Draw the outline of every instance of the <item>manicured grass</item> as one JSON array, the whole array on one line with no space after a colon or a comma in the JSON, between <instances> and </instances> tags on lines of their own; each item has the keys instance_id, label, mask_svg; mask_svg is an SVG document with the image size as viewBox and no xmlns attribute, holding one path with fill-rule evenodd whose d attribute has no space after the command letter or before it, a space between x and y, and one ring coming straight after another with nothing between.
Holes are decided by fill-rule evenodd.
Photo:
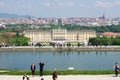
<instances>
[{"instance_id":1,"label":"manicured grass","mask_svg":"<svg viewBox=\"0 0 120 80\"><path fill-rule=\"evenodd\" d=\"M0 70L6 70L8 69L0 68Z\"/></svg>"},{"instance_id":2,"label":"manicured grass","mask_svg":"<svg viewBox=\"0 0 120 80\"><path fill-rule=\"evenodd\" d=\"M99 75L102 74L100 75L109 74L114 74L114 70L59 70L57 71L58 75ZM5 75L3 74L8 75L23 75L24 74L31 75L31 71L29 70L10 70L7 72L0 72L0 74ZM44 75L51 75L52 74L52 70L46 70L45 72L44 70ZM39 75L39 70L36 70L35 73L35 75Z\"/></svg>"}]
</instances>

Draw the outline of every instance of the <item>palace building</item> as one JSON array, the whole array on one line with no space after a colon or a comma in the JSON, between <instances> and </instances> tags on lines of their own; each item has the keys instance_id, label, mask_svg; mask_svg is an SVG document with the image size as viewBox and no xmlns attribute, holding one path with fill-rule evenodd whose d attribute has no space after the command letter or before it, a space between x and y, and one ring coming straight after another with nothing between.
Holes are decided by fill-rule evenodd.
<instances>
[{"instance_id":1,"label":"palace building","mask_svg":"<svg viewBox=\"0 0 120 80\"><path fill-rule=\"evenodd\" d=\"M61 43L68 42L78 42L85 43L85 44L89 41L89 37L90 38L96 37L96 32L92 30L73 30L59 29L56 29L52 30L28 30L24 31L24 36L30 38L30 42L35 44L39 42L63 42Z\"/></svg>"}]
</instances>

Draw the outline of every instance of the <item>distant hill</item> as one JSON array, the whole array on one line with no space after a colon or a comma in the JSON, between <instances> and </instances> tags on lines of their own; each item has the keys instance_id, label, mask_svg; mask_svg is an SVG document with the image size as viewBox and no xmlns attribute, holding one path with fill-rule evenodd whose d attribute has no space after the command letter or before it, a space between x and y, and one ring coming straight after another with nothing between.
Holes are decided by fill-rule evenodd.
<instances>
[{"instance_id":1,"label":"distant hill","mask_svg":"<svg viewBox=\"0 0 120 80\"><path fill-rule=\"evenodd\" d=\"M0 18L23 18L28 17L32 17L34 16L26 15L20 15L14 14L4 13L0 13Z\"/></svg>"}]
</instances>

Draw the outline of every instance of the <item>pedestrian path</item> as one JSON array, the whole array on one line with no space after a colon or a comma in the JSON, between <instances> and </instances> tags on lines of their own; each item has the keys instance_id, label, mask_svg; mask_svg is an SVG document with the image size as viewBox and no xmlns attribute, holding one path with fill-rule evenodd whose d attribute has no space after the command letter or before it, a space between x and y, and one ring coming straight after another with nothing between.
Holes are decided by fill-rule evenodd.
<instances>
[{"instance_id":1,"label":"pedestrian path","mask_svg":"<svg viewBox=\"0 0 120 80\"><path fill-rule=\"evenodd\" d=\"M58 80L120 80L120 76L116 77L115 78L114 74L109 74L111 75L58 75ZM0 80L22 80L22 75L0 75ZM30 74L29 79L30 80L39 80L43 77L37 76L32 77ZM52 75L46 75L48 76L43 76L44 80L52 80Z\"/></svg>"}]
</instances>

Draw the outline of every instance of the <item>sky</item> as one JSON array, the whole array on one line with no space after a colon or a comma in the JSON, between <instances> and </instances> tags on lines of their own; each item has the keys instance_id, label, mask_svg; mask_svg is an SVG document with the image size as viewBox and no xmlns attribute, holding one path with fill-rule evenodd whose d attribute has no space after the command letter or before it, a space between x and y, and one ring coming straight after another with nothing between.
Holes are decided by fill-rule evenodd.
<instances>
[{"instance_id":1,"label":"sky","mask_svg":"<svg viewBox=\"0 0 120 80\"><path fill-rule=\"evenodd\" d=\"M104 13L106 17L111 18L116 17L120 17L120 0L0 0L0 13L6 13L22 15L29 15L39 17L56 17L60 18L77 17L99 17L103 15L103 13Z\"/></svg>"}]
</instances>

